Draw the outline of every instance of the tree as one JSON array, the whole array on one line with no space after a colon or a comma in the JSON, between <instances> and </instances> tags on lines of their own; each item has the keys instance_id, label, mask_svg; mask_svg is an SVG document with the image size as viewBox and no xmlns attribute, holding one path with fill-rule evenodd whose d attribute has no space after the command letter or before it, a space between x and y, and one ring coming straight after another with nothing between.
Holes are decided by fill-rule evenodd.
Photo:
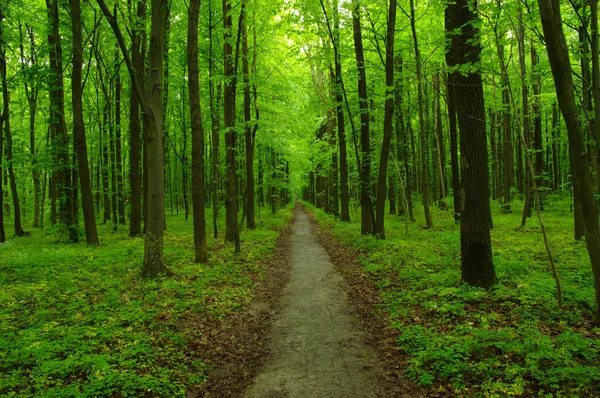
<instances>
[{"instance_id":1,"label":"tree","mask_svg":"<svg viewBox=\"0 0 600 398\"><path fill-rule=\"evenodd\" d=\"M385 239L384 219L385 211L386 187L386 177L388 166L388 160L391 148L394 112L394 94L393 90L394 86L394 40L396 20L396 1L390 1L388 16L388 20L386 42L386 60L385 64L386 74L386 85L388 88L386 92L385 114L384 121L384 133L379 166L376 206L376 218L374 232L380 239Z\"/></svg>"},{"instance_id":2,"label":"tree","mask_svg":"<svg viewBox=\"0 0 600 398\"><path fill-rule=\"evenodd\" d=\"M200 103L199 71L198 60L198 25L200 6L200 0L191 0L188 12L188 31L187 50L189 78L188 77L192 142L192 189L194 232L195 262L206 262L208 258L206 240L205 199L204 160L204 133L202 125L202 117Z\"/></svg>"},{"instance_id":3,"label":"tree","mask_svg":"<svg viewBox=\"0 0 600 398\"><path fill-rule=\"evenodd\" d=\"M362 30L360 18L360 1L354 0L352 6L353 27L356 62L358 71L358 87L359 103L361 127L360 131L361 153L360 182L361 224L361 234L373 234L374 222L373 205L371 197L371 157L369 104L368 102L364 55L362 37Z\"/></svg>"},{"instance_id":4,"label":"tree","mask_svg":"<svg viewBox=\"0 0 600 398\"><path fill-rule=\"evenodd\" d=\"M72 87L73 117L73 131L77 156L79 178L81 189L81 194L84 223L87 244L94 245L99 245L99 240L97 231L89 169L85 128L84 124L82 98L82 70L83 58L81 24L81 13L80 0L70 0L71 16L73 38L72 42L73 48L73 66L71 79Z\"/></svg>"},{"instance_id":5,"label":"tree","mask_svg":"<svg viewBox=\"0 0 600 398\"><path fill-rule=\"evenodd\" d=\"M423 203L426 226L430 229L433 225L430 209L430 202L429 193L427 143L425 135L425 124L424 107L426 106L423 91L423 78L421 58L415 20L415 15L414 0L410 0L410 17L415 56L418 92L419 126L419 135L421 143L421 165L422 173L421 183L423 194Z\"/></svg>"},{"instance_id":6,"label":"tree","mask_svg":"<svg viewBox=\"0 0 600 398\"><path fill-rule=\"evenodd\" d=\"M451 54L449 67L468 69L464 72L455 75L454 84L457 102L457 117L460 130L461 169L463 196L464 200L460 226L461 246L461 279L470 285L487 288L497 282L492 257L490 229L491 225L491 212L489 198L489 182L488 157L486 137L485 112L481 73L476 69L480 60L481 46L478 37L479 32L476 13L477 1L457 0L455 4L449 4L446 10L448 23L447 27L451 40Z\"/></svg>"},{"instance_id":7,"label":"tree","mask_svg":"<svg viewBox=\"0 0 600 398\"><path fill-rule=\"evenodd\" d=\"M69 141L66 127L64 101L64 91L62 57L61 37L59 33L59 23L58 4L57 0L46 0L49 25L48 39L50 64L52 75L49 89L50 105L50 122L56 165L56 171L52 177L54 182L52 195L54 200L59 199L59 209L58 213L60 221L65 225L68 230L70 242L78 242L78 230L74 228L75 220L70 170Z\"/></svg>"},{"instance_id":8,"label":"tree","mask_svg":"<svg viewBox=\"0 0 600 398\"><path fill-rule=\"evenodd\" d=\"M166 270L163 255L164 207L164 155L162 133L163 67L167 4L167 0L151 0L151 23L149 61L148 96L143 96L142 83L138 79L135 68L129 56L125 42L115 16L111 14L103 0L97 0L102 11L112 28L128 68L132 84L141 103L147 128L147 133L145 138L148 154L148 195L144 260L142 271L142 276L155 277Z\"/></svg>"},{"instance_id":9,"label":"tree","mask_svg":"<svg viewBox=\"0 0 600 398\"><path fill-rule=\"evenodd\" d=\"M579 197L586 230L586 246L593 270L596 304L596 324L600 326L600 232L597 206L594 197L593 186L586 155L585 141L580 118L576 107L570 57L565 36L562 27L562 19L559 0L538 0L539 9L549 62L554 80L559 106L567 128L569 147L569 157L571 165L575 195Z\"/></svg>"},{"instance_id":10,"label":"tree","mask_svg":"<svg viewBox=\"0 0 600 398\"><path fill-rule=\"evenodd\" d=\"M230 0L223 0L224 45L223 45L225 90L224 99L224 120L226 152L226 198L225 202L226 214L226 226L225 241L234 243L236 253L240 253L240 244L238 218L238 181L236 160L237 144L237 134L235 130L236 97L237 77L237 68L234 69L233 48L231 43L232 37L232 10Z\"/></svg>"}]
</instances>

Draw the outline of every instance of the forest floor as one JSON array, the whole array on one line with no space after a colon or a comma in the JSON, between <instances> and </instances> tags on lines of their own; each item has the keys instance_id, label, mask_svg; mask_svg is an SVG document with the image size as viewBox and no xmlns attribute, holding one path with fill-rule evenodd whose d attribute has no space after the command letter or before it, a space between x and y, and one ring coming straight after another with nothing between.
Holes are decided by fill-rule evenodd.
<instances>
[{"instance_id":1,"label":"forest floor","mask_svg":"<svg viewBox=\"0 0 600 398\"><path fill-rule=\"evenodd\" d=\"M295 210L295 220L292 227L290 251L291 275L281 298L281 308L273 322L270 352L265 364L245 394L247 398L306 397L367 397L390 396L390 385L381 382L386 373L379 352L372 346L366 343L370 331L364 328L346 293L347 286L343 278L331 262L325 249L316 239L311 221L304 207L298 206Z\"/></svg>"},{"instance_id":2,"label":"forest floor","mask_svg":"<svg viewBox=\"0 0 600 398\"><path fill-rule=\"evenodd\" d=\"M544 198L544 219L562 284L563 308L557 306L556 289L536 219L530 219L525 227L520 227L522 202L515 199L512 214L503 214L501 205L492 201L493 220L492 247L498 283L488 290L476 288L460 283L460 227L454 223L452 212L433 207L434 227L426 230L422 225L422 206L415 206L416 223L405 222L404 216L386 215L386 240L360 235L359 209L354 208L351 223L341 223L333 216L311 206L306 206L315 216L321 231L318 240L326 247L333 262L340 269L351 287L348 291L355 308L364 314L374 330L375 344L397 370L421 387L427 396L539 396L550 397L571 396L600 397L600 328L593 326L594 293L592 273L584 243L573 240L573 220L568 196L549 195Z\"/></svg>"}]
</instances>

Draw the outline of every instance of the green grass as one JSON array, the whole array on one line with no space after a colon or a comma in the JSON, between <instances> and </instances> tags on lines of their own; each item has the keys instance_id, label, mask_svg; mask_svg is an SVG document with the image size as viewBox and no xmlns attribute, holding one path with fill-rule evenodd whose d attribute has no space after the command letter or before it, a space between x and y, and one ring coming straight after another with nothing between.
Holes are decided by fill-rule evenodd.
<instances>
[{"instance_id":1,"label":"green grass","mask_svg":"<svg viewBox=\"0 0 600 398\"><path fill-rule=\"evenodd\" d=\"M223 245L222 240L209 238L209 264L203 265L193 264L193 227L191 221L185 223L182 216L167 216L167 230L165 236L165 261L173 275L152 280L139 278L143 258L143 238L127 238L127 227L121 227L117 233L112 233L109 225L99 227L101 247L61 243L56 229L41 231L30 229L32 237L13 238L0 246L0 396L40 396L49 397L110 396L116 394L135 397L147 394L170 397L184 396L187 386L203 384L208 367L203 361L203 353L194 350L194 340L201 339L200 324L213 324L242 306L252 298L256 281L262 277L265 269L264 259L271 253L278 235L289 219L291 213L286 209L273 216L267 215L259 219L256 231L242 231L242 254L235 256L232 245Z\"/></svg>"},{"instance_id":2,"label":"green grass","mask_svg":"<svg viewBox=\"0 0 600 398\"><path fill-rule=\"evenodd\" d=\"M528 220L527 228L519 229L522 205L518 200L513 203L514 214L504 215L497 203L492 202L494 229L492 233L494 261L499 283L488 291L460 284L460 228L454 224L451 212L433 208L434 229L423 229L422 203L415 203L417 223L411 223L406 236L404 218L390 215L386 219L386 241L360 236L360 224L355 210L353 223L339 223L320 210L316 210L318 221L330 230L344 246L357 250L362 271L370 276L378 289L391 324L399 333L397 344L409 357L406 375L420 384L441 391L487 396L530 395L565 396L598 394L600 387L600 329L592 327L594 300L592 273L584 242L574 242L572 217L568 200L557 196L549 196L546 200L544 218L563 287L564 309L558 309L555 285L536 218Z\"/></svg>"}]
</instances>

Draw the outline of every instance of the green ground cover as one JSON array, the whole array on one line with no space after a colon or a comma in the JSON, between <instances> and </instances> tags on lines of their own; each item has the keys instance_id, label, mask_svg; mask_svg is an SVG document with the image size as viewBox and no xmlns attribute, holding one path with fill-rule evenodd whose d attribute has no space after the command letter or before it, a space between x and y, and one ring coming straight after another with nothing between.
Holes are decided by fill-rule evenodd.
<instances>
[{"instance_id":1,"label":"green ground cover","mask_svg":"<svg viewBox=\"0 0 600 398\"><path fill-rule=\"evenodd\" d=\"M185 396L186 387L203 383L208 367L203 361L202 352L194 351L192 341L202 337L189 321L213 324L237 309L252 298L256 280L263 276L265 260L272 251L279 233L292 215L288 208L272 216L267 214L257 220L259 226L255 231L242 230L242 254L234 256L232 245L223 246L222 239L208 239L210 262L206 265L193 264L193 232L191 220L185 223L182 216L167 216L167 229L165 237L165 261L173 275L152 280L139 278L143 256L143 238L128 238L126 226L113 234L109 225L99 227L101 247L61 243L56 230L51 228L44 231L30 230L33 236L11 239L0 246L0 396L142 396L146 394L174 397Z\"/></svg>"},{"instance_id":2,"label":"green ground cover","mask_svg":"<svg viewBox=\"0 0 600 398\"><path fill-rule=\"evenodd\" d=\"M359 210L354 212L353 223L338 223L333 217L311 207L321 225L332 232L342 245L356 250L361 270L370 276L380 293L385 313L398 333L397 344L409 357L406 373L414 381L434 389L467 395L504 396L514 395L567 396L590 396L600 394L600 329L592 326L594 302L593 278L584 242L574 242L572 216L568 198L550 196L546 199L544 217L563 287L564 307L562 311L557 307L556 290L536 218L529 220L526 228L519 229L521 202L513 203L514 214L503 215L499 204L492 202L494 226L492 233L494 261L499 283L488 291L460 284L460 242L459 227L454 224L451 211L433 210L434 229L423 229L422 206L416 202L416 223L411 223L406 236L404 218L391 215L386 218L386 241L360 235Z\"/></svg>"}]
</instances>

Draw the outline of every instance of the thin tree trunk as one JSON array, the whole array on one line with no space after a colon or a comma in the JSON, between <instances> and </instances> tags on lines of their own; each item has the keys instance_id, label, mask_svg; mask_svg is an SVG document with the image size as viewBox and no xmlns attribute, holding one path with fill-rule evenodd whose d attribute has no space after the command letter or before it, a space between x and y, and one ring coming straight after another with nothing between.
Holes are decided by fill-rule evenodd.
<instances>
[{"instance_id":1,"label":"thin tree trunk","mask_svg":"<svg viewBox=\"0 0 600 398\"><path fill-rule=\"evenodd\" d=\"M383 133L384 133L379 165L376 206L376 219L373 233L381 239L385 239L385 226L384 228L385 215L386 184L389 154L390 154L393 129L394 109L394 42L396 19L396 1L390 1L388 16L386 43L386 61L385 65L386 75L386 92L385 111Z\"/></svg>"},{"instance_id":2,"label":"thin tree trunk","mask_svg":"<svg viewBox=\"0 0 600 398\"><path fill-rule=\"evenodd\" d=\"M419 122L419 134L421 145L421 163L422 171L421 186L423 194L423 202L426 227L430 229L433 225L430 209L428 173L427 148L425 133L425 122L424 111L425 101L423 93L423 79L421 57L418 44L418 40L415 22L414 7L414 0L410 0L411 16L411 27L413 39L415 55L417 76L418 96Z\"/></svg>"},{"instance_id":3,"label":"thin tree trunk","mask_svg":"<svg viewBox=\"0 0 600 398\"><path fill-rule=\"evenodd\" d=\"M240 253L240 245L238 219L238 201L237 197L238 187L238 181L236 160L237 140L237 135L235 131L236 91L237 84L236 74L234 69L233 50L231 43L232 31L232 12L230 0L223 0L224 45L223 55L224 57L224 74L225 84L224 107L224 120L226 148L226 198L225 202L226 214L226 225L225 242L234 242L235 248L235 253Z\"/></svg>"},{"instance_id":4,"label":"thin tree trunk","mask_svg":"<svg viewBox=\"0 0 600 398\"><path fill-rule=\"evenodd\" d=\"M141 85L139 95L132 83L129 106L130 118L129 130L130 138L129 169L130 187L131 191L130 200L131 207L129 236L134 237L142 234L142 177L141 172L142 134L140 120L140 96L144 95L144 84ZM145 19L146 11L146 4L145 0L139 0L135 2L136 6L136 11L135 16L132 16L133 26L131 33L131 56L132 66L139 82L144 82L144 56L141 50L141 44L143 37L143 29L145 29L141 23Z\"/></svg>"},{"instance_id":5,"label":"thin tree trunk","mask_svg":"<svg viewBox=\"0 0 600 398\"><path fill-rule=\"evenodd\" d=\"M126 224L125 214L124 191L122 155L121 130L121 91L122 89L120 73L120 69L116 69L115 92L115 150L116 164L117 186L118 216L118 223L122 225Z\"/></svg>"},{"instance_id":6,"label":"thin tree trunk","mask_svg":"<svg viewBox=\"0 0 600 398\"><path fill-rule=\"evenodd\" d=\"M199 71L198 58L198 25L200 6L200 0L191 0L188 15L188 33L187 48L189 77L188 79L189 87L190 117L192 129L192 191L194 230L195 262L206 262L208 258L206 240L205 199L204 158L204 135L200 103Z\"/></svg>"},{"instance_id":7,"label":"thin tree trunk","mask_svg":"<svg viewBox=\"0 0 600 398\"><path fill-rule=\"evenodd\" d=\"M83 114L82 91L82 76L83 54L82 44L81 11L80 0L70 0L72 28L73 38L72 37L73 49L73 66L71 79L72 87L73 117L73 131L75 142L81 194L84 223L87 244L92 245L99 245L99 241L96 224L90 175L87 153L86 135L85 130Z\"/></svg>"},{"instance_id":8,"label":"thin tree trunk","mask_svg":"<svg viewBox=\"0 0 600 398\"><path fill-rule=\"evenodd\" d=\"M245 150L246 188L246 204L245 208L246 214L246 224L248 229L253 229L256 227L255 216L255 190L254 167L254 144L253 129L251 125L251 99L250 90L249 67L248 35L247 32L247 17L245 13L242 22L242 64L244 84L244 118Z\"/></svg>"},{"instance_id":9,"label":"thin tree trunk","mask_svg":"<svg viewBox=\"0 0 600 398\"><path fill-rule=\"evenodd\" d=\"M371 197L371 156L370 133L369 123L370 123L365 66L362 37L362 31L360 19L360 1L354 0L352 8L354 41L357 67L358 71L358 88L361 129L360 139L361 143L361 164L360 175L361 197L361 233L364 235L374 233L374 222L373 205Z\"/></svg>"},{"instance_id":10,"label":"thin tree trunk","mask_svg":"<svg viewBox=\"0 0 600 398\"><path fill-rule=\"evenodd\" d=\"M70 168L69 145L65 119L62 56L62 50L60 42L58 4L57 0L46 0L50 29L48 35L50 66L52 73L50 88L50 99L51 113L50 118L54 135L53 143L56 149L56 164L57 170L55 180L55 196L60 195L58 214L60 221L68 228L70 242L78 242L78 230L73 227L75 223L74 215Z\"/></svg>"}]
</instances>

